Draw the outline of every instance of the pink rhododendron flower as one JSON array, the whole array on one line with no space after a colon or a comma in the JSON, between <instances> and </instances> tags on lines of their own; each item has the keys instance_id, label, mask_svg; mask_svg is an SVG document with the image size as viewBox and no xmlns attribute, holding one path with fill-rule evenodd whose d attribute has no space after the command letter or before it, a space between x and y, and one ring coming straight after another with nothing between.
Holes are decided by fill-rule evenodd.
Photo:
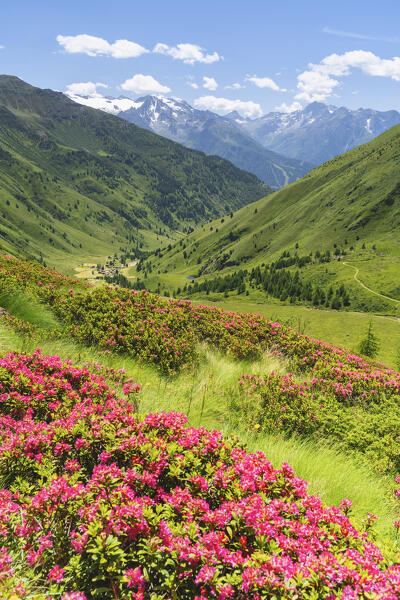
<instances>
[{"instance_id":1,"label":"pink rhododendron flower","mask_svg":"<svg viewBox=\"0 0 400 600\"><path fill-rule=\"evenodd\" d=\"M60 583L63 579L65 571L65 569L60 568L59 565L55 565L49 572L48 575L48 579L57 583Z\"/></svg>"}]
</instances>

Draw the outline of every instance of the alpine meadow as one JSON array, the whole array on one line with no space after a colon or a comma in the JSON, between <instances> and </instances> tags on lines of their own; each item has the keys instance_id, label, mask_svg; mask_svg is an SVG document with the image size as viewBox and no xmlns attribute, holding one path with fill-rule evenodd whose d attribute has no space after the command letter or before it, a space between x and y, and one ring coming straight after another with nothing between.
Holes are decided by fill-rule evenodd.
<instances>
[{"instance_id":1,"label":"alpine meadow","mask_svg":"<svg viewBox=\"0 0 400 600\"><path fill-rule=\"evenodd\" d=\"M400 594L400 53L396 29L400 8L384 0L378 6L370 2L275 4L252 0L245 7L226 2L194 4L107 2L32 3L24 0L4 8L0 43L0 119L0 600L399 600Z\"/></svg>"}]
</instances>

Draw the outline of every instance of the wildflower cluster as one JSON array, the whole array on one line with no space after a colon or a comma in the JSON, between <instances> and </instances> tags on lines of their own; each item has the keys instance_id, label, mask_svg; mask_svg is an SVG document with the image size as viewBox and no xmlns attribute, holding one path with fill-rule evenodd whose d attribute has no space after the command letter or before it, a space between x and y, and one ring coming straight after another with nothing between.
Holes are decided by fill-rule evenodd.
<instances>
[{"instance_id":1,"label":"wildflower cluster","mask_svg":"<svg viewBox=\"0 0 400 600\"><path fill-rule=\"evenodd\" d=\"M307 495L306 485L286 463L276 470L262 453L249 454L232 439L224 440L219 432L187 427L185 415L174 413L151 414L139 419L129 398L140 390L133 381L127 382L129 395L124 401L107 385L103 375L36 352L30 357L11 353L0 359L0 476L4 486L0 493L0 585L3 597L31 595L31 581L48 599L81 600L92 598L209 600L280 598L309 599L399 598L400 591L400 567L386 562L365 531L356 531L347 515L352 505L346 499L339 508L325 506L318 497Z\"/></svg>"},{"instance_id":2,"label":"wildflower cluster","mask_svg":"<svg viewBox=\"0 0 400 600\"><path fill-rule=\"evenodd\" d=\"M73 287L82 293L88 287L88 285L75 279L69 278L57 272L44 267L38 263L20 260L11 256L0 256L0 286L1 294L10 299L19 294L23 294L28 304L31 299L49 303L53 302L56 297L65 292L66 286ZM25 321L14 314L9 314L2 310L0 313L0 318L2 322L25 337L29 337L34 338L36 334L35 328L32 324Z\"/></svg>"},{"instance_id":3,"label":"wildflower cluster","mask_svg":"<svg viewBox=\"0 0 400 600\"><path fill-rule=\"evenodd\" d=\"M6 312L0 312L0 319L4 324L13 329L23 336L30 338L34 338L36 334L35 328L32 324L25 321L15 316L12 316Z\"/></svg>"},{"instance_id":4,"label":"wildflower cluster","mask_svg":"<svg viewBox=\"0 0 400 600\"><path fill-rule=\"evenodd\" d=\"M260 357L262 353L274 340L280 325L269 321L257 315L238 314L213 307L195 306L189 301L169 299L143 291L138 291L112 287L102 287L81 295L71 294L66 297L60 297L53 305L58 317L67 325L69 333L80 341L91 344L96 343L104 351L126 352L136 357L139 361L156 364L164 372L175 372L195 362L198 355L198 342L203 341L214 348L222 350L237 358L255 359Z\"/></svg>"},{"instance_id":5,"label":"wildflower cluster","mask_svg":"<svg viewBox=\"0 0 400 600\"><path fill-rule=\"evenodd\" d=\"M336 444L352 452L356 451L364 455L380 471L400 473L400 375L388 369L379 368L363 362L360 358L352 357L345 364L343 356L334 362L330 349L327 355L322 350L319 360L313 359L314 365L308 380L300 381L293 374L283 375L272 373L262 378L254 375L243 375L239 381L240 395L232 398L230 408L237 421L250 427L257 423L261 429L283 434L309 436L333 440Z\"/></svg>"},{"instance_id":6,"label":"wildflower cluster","mask_svg":"<svg viewBox=\"0 0 400 600\"><path fill-rule=\"evenodd\" d=\"M38 263L31 261L26 261L10 256L0 255L0 283L2 288L12 286L16 289L20 290L24 289L35 292L39 295L46 296L45 290L63 290L68 287L83 290L91 287L86 283L66 276L54 270L43 266Z\"/></svg>"}]
</instances>

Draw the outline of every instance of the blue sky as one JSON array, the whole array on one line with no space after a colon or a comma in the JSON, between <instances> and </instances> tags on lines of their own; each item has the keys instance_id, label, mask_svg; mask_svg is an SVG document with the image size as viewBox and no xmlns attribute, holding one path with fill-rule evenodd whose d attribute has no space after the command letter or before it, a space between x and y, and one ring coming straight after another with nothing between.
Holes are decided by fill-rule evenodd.
<instances>
[{"instance_id":1,"label":"blue sky","mask_svg":"<svg viewBox=\"0 0 400 600\"><path fill-rule=\"evenodd\" d=\"M337 0L332 2L309 0L249 0L245 2L221 0L194 2L186 0L107 0L34 0L5 1L0 27L0 72L16 75L34 85L60 90L78 91L115 96L122 94L135 97L148 93L162 93L180 97L197 106L225 113L235 108L248 116L254 117L278 108L289 110L316 100L352 108L369 107L381 110L400 109L400 57L400 3L396 0Z\"/></svg>"}]
</instances>

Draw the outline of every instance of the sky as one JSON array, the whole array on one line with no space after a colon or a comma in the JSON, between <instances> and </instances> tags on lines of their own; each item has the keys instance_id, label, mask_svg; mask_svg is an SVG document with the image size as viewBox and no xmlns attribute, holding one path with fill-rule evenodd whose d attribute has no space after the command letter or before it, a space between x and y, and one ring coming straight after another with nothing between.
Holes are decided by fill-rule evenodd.
<instances>
[{"instance_id":1,"label":"sky","mask_svg":"<svg viewBox=\"0 0 400 600\"><path fill-rule=\"evenodd\" d=\"M356 109L361 107L381 110L400 109L400 0L394 0L317 0L200 0L107 0L4 0L0 25L0 73L15 75L36 86L80 94L136 97L155 93L182 98L198 108L209 109L222 114L235 110L252 119L273 110L292 111L315 101Z\"/></svg>"}]
</instances>

